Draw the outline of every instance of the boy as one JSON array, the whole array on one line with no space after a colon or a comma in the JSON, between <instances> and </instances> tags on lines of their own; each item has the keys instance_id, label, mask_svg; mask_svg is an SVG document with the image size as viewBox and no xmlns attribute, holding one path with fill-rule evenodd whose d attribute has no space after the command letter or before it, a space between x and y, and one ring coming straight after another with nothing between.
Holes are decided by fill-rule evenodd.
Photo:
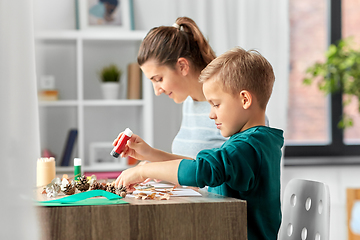
<instances>
[{"instance_id":1,"label":"boy","mask_svg":"<svg viewBox=\"0 0 360 240\"><path fill-rule=\"evenodd\" d=\"M217 127L224 137L230 137L220 148L208 149L202 151L196 156L196 160L182 159L149 163L126 170L116 180L116 185L122 185L132 188L133 184L143 182L146 178L162 179L176 184L199 187L210 186L208 191L227 196L247 200L248 230L248 239L276 239L281 221L280 194L280 171L281 149L283 142L283 131L265 126L265 114L266 106L271 94L273 85L275 79L272 67L264 57L255 50L247 51L240 48L234 48L215 59L201 72L200 80L203 84L204 95L212 107L209 117L214 120ZM132 149L133 141L128 141L128 147Z\"/></svg>"}]
</instances>

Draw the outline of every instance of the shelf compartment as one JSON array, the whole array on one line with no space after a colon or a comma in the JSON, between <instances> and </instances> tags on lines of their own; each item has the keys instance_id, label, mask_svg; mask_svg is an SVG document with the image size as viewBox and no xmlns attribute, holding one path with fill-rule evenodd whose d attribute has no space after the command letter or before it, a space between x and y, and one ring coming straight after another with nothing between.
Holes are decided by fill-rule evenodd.
<instances>
[{"instance_id":1,"label":"shelf compartment","mask_svg":"<svg viewBox=\"0 0 360 240\"><path fill-rule=\"evenodd\" d=\"M96 142L112 142L117 137L120 132L124 131L127 127L131 129L136 135L143 136L143 107L131 106L84 106L84 154L86 163L85 165L89 166L90 154L90 144Z\"/></svg>"},{"instance_id":2,"label":"shelf compartment","mask_svg":"<svg viewBox=\"0 0 360 240\"><path fill-rule=\"evenodd\" d=\"M122 74L120 80L119 99L127 99L127 68L129 63L136 62L137 54L139 48L140 42L114 41L84 41L83 44L84 51L83 52L83 85L84 99L87 100L103 99L101 88L101 82L99 77L99 73L103 67L114 64L122 70Z\"/></svg>"},{"instance_id":3,"label":"shelf compartment","mask_svg":"<svg viewBox=\"0 0 360 240\"><path fill-rule=\"evenodd\" d=\"M61 163L63 152L66 144L68 133L71 129L78 129L77 107L69 106L61 106L53 108L39 108L40 135L41 144L42 150L47 149L51 151L55 156L56 164L60 165ZM78 156L78 136L77 136L70 160L71 160L76 156Z\"/></svg>"},{"instance_id":4,"label":"shelf compartment","mask_svg":"<svg viewBox=\"0 0 360 240\"><path fill-rule=\"evenodd\" d=\"M58 92L60 100L73 100L77 99L77 86L76 51L77 47L75 41L67 41L56 40L52 41L38 41L36 45L36 70L38 78L38 82L39 90L40 92L41 80L42 76L46 76L50 75L55 77L55 88Z\"/></svg>"}]
</instances>

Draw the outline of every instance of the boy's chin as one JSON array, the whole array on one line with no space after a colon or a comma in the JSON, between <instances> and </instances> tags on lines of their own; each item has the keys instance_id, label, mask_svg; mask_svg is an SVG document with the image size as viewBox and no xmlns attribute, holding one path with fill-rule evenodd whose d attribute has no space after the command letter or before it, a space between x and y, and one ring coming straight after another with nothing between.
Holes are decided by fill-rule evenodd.
<instances>
[{"instance_id":1,"label":"boy's chin","mask_svg":"<svg viewBox=\"0 0 360 240\"><path fill-rule=\"evenodd\" d=\"M231 134L221 131L221 135L226 138L231 136L233 134Z\"/></svg>"},{"instance_id":2,"label":"boy's chin","mask_svg":"<svg viewBox=\"0 0 360 240\"><path fill-rule=\"evenodd\" d=\"M221 131L221 135L226 138L230 137L235 134L241 131L233 132L227 132L219 130Z\"/></svg>"}]
</instances>

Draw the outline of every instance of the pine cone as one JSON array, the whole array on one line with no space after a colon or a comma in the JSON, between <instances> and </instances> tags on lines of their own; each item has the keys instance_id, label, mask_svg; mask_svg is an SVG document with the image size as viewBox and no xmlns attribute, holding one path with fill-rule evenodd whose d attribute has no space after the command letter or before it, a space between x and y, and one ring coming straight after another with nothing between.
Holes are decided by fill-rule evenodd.
<instances>
[{"instance_id":1,"label":"pine cone","mask_svg":"<svg viewBox=\"0 0 360 240\"><path fill-rule=\"evenodd\" d=\"M90 185L90 190L95 190L102 189L102 187L101 183L100 183L96 181L95 180L91 186Z\"/></svg>"},{"instance_id":2,"label":"pine cone","mask_svg":"<svg viewBox=\"0 0 360 240\"><path fill-rule=\"evenodd\" d=\"M79 181L76 184L77 189L82 192L87 191L89 189L90 185L88 182L87 178L84 174L83 176L79 177Z\"/></svg>"},{"instance_id":3,"label":"pine cone","mask_svg":"<svg viewBox=\"0 0 360 240\"><path fill-rule=\"evenodd\" d=\"M75 192L76 187L70 183L69 183L64 187L66 188L62 191L67 195L73 195Z\"/></svg>"},{"instance_id":4,"label":"pine cone","mask_svg":"<svg viewBox=\"0 0 360 240\"><path fill-rule=\"evenodd\" d=\"M127 192L126 187L124 186L120 186L120 187L115 189L115 194L116 194L124 198L126 196Z\"/></svg>"},{"instance_id":5,"label":"pine cone","mask_svg":"<svg viewBox=\"0 0 360 240\"><path fill-rule=\"evenodd\" d=\"M113 193L117 192L116 191L115 183L114 182L112 183L108 183L106 186L106 191Z\"/></svg>"},{"instance_id":6,"label":"pine cone","mask_svg":"<svg viewBox=\"0 0 360 240\"><path fill-rule=\"evenodd\" d=\"M107 189L106 184L100 183L96 181L94 181L92 185L91 185L89 190L105 190Z\"/></svg>"}]
</instances>

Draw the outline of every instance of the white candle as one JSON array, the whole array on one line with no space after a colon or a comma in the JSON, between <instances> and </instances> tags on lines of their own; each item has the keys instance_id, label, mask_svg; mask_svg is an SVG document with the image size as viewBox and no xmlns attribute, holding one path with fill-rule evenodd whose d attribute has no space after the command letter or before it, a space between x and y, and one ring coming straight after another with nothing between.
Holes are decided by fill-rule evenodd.
<instances>
[{"instance_id":1,"label":"white candle","mask_svg":"<svg viewBox=\"0 0 360 240\"><path fill-rule=\"evenodd\" d=\"M55 164L55 159L52 157L48 158L39 158L37 161L37 187L44 186L45 186L50 183L54 179L56 175Z\"/></svg>"}]
</instances>

